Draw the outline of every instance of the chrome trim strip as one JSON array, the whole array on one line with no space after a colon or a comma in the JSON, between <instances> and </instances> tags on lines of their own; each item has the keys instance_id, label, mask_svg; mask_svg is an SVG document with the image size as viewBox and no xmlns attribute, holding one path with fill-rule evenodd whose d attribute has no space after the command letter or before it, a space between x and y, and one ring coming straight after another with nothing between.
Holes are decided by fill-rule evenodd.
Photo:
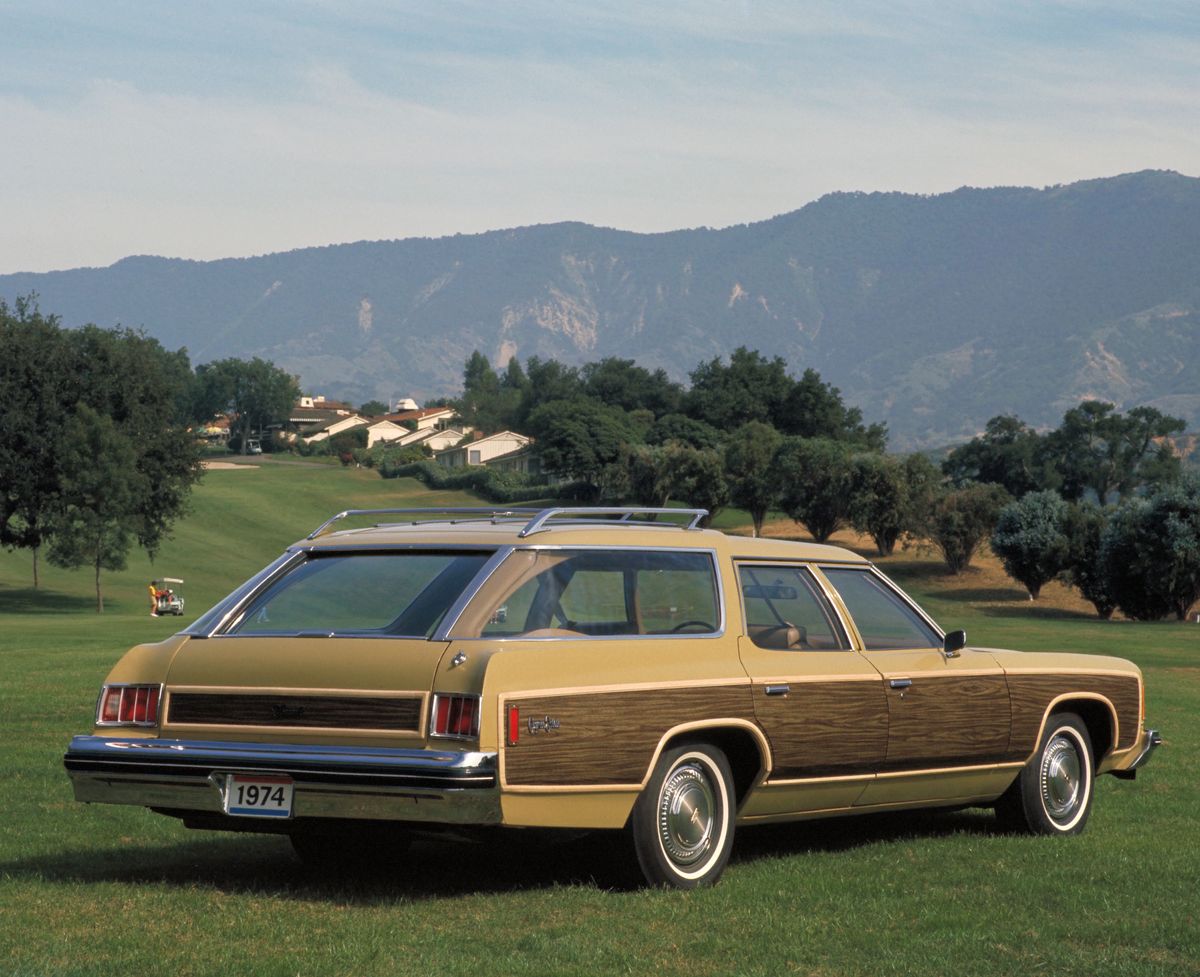
<instances>
[{"instance_id":1,"label":"chrome trim strip","mask_svg":"<svg viewBox=\"0 0 1200 977\"><path fill-rule=\"evenodd\" d=\"M185 634L192 638L209 638L223 631L241 613L245 606L282 575L291 571L293 565L304 558L304 553L290 549L249 579L180 633Z\"/></svg>"},{"instance_id":2,"label":"chrome trim strip","mask_svg":"<svg viewBox=\"0 0 1200 977\"><path fill-rule=\"evenodd\" d=\"M631 525L637 528L671 528L696 529L700 521L710 513L705 509L641 507L556 507L542 510L535 515L518 534L521 539L550 528L547 524L550 520L562 516L585 517L579 521L585 527L595 524L606 525ZM670 515L691 517L687 525L660 523L633 523L631 517L637 515ZM587 518L596 516L617 516L617 519L603 519Z\"/></svg>"},{"instance_id":3,"label":"chrome trim strip","mask_svg":"<svg viewBox=\"0 0 1200 977\"><path fill-rule=\"evenodd\" d=\"M392 508L344 510L327 520L305 538L312 540L322 535L328 527L345 518L366 515L407 515L431 517L435 515L460 515L469 516L479 519L489 519L494 522L500 518L517 518L529 516L535 517L543 511L531 508L499 509L479 507L454 507L448 508L429 507L425 508Z\"/></svg>"}]
</instances>

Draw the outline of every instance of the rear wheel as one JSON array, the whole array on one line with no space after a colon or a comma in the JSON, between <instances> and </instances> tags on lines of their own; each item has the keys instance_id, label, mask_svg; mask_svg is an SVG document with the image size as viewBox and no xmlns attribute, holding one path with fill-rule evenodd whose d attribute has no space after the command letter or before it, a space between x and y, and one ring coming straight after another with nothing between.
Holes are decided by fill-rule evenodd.
<instances>
[{"instance_id":1,"label":"rear wheel","mask_svg":"<svg viewBox=\"0 0 1200 977\"><path fill-rule=\"evenodd\" d=\"M1049 716L1038 750L997 805L997 816L1006 827L1035 834L1052 835L1078 834L1083 830L1090 814L1094 788L1094 766L1090 736L1081 718L1073 713L1060 713Z\"/></svg>"},{"instance_id":2,"label":"rear wheel","mask_svg":"<svg viewBox=\"0 0 1200 977\"><path fill-rule=\"evenodd\" d=\"M735 797L729 764L723 752L710 744L698 743L675 747L662 754L645 789L636 802L631 817L630 828L638 863L646 880L652 885L688 889L715 883L725 868L733 843Z\"/></svg>"}]
</instances>

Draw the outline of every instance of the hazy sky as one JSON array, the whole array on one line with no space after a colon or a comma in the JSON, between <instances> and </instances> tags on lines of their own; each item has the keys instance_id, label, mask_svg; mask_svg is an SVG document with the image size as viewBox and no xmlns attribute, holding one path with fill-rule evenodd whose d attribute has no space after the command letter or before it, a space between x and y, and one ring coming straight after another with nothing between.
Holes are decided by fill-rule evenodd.
<instances>
[{"instance_id":1,"label":"hazy sky","mask_svg":"<svg viewBox=\"0 0 1200 977\"><path fill-rule=\"evenodd\" d=\"M1141 0L1038 2L682 2L328 2L300 0L185 3L89 0L0 3L0 273L108 264L131 253L210 259L366 239L433 236L568 219L642 231L749 222L795 209L831 190L947 191L963 185L1045 185L1150 168L1200 175L1200 3Z\"/></svg>"}]
</instances>

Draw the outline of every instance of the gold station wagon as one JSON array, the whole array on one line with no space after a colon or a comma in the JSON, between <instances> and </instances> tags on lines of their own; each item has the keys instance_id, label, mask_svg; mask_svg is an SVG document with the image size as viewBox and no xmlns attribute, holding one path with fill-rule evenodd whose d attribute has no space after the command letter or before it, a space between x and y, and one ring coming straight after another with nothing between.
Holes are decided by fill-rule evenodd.
<instances>
[{"instance_id":1,"label":"gold station wagon","mask_svg":"<svg viewBox=\"0 0 1200 977\"><path fill-rule=\"evenodd\" d=\"M1137 666L1118 658L966 648L962 630L947 634L868 561L837 547L731 536L699 528L704 510L560 508L541 510L370 510L339 513L178 635L128 651L101 687L93 734L74 737L64 760L78 801L142 805L197 828L285 832L303 859L330 857L367 837L373 846L403 842L412 827L483 825L624 830L649 883L687 888L716 881L729 858L736 825L896 809L989 806L1009 825L1038 834L1075 834L1087 821L1097 774L1133 778L1161 738L1144 727L1143 681ZM366 528L330 531L350 515L399 520Z\"/></svg>"}]
</instances>

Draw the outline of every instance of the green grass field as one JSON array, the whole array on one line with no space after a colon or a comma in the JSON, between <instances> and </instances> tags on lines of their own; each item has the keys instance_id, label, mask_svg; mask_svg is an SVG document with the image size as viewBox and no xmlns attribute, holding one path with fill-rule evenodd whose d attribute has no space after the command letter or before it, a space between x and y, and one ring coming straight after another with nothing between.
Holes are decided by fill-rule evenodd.
<instances>
[{"instance_id":1,"label":"green grass field","mask_svg":"<svg viewBox=\"0 0 1200 977\"><path fill-rule=\"evenodd\" d=\"M107 613L94 614L90 574L44 568L41 590L31 590L28 553L0 554L0 717L4 742L0 775L0 974L507 975L621 974L752 975L1170 975L1200 974L1200 729L1200 626L1098 622L1068 596L1033 607L991 565L960 578L945 578L931 557L905 552L884 565L948 627L966 627L974 644L1116 653L1136 660L1146 671L1150 718L1168 741L1135 784L1102 778L1088 830L1076 839L1037 839L998 834L987 812L868 817L741 830L729 870L717 888L688 894L610 885L616 854L610 840L593 836L562 841L517 833L462 842L421 840L403 862L365 874L334 875L304 868L283 839L195 832L139 809L75 804L60 763L69 735L89 729L98 685L127 646L174 632L179 620L149 618L145 584L156 575L183 577L188 621L291 543L343 507L469 503L462 495L429 493L413 482L381 480L372 472L270 462L257 469L210 472L195 494L193 511L153 566L137 555L126 573L105 574ZM735 512L718 524L736 526Z\"/></svg>"}]
</instances>

